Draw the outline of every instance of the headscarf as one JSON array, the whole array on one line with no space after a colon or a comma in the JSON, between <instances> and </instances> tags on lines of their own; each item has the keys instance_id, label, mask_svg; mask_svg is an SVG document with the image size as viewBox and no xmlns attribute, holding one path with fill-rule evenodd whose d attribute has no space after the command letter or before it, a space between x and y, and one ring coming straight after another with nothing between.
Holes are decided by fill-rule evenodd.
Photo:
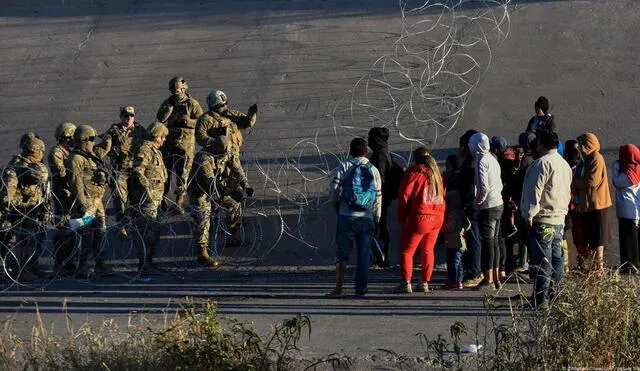
<instances>
[{"instance_id":1,"label":"headscarf","mask_svg":"<svg viewBox=\"0 0 640 371\"><path fill-rule=\"evenodd\" d=\"M619 152L620 170L627 175L634 185L640 184L640 149L633 144L625 144L619 147Z\"/></svg>"}]
</instances>

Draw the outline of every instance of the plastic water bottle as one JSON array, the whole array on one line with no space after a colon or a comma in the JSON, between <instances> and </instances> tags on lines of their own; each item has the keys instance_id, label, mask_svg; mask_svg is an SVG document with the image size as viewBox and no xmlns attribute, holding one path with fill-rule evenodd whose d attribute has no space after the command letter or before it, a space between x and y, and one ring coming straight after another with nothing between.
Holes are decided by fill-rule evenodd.
<instances>
[{"instance_id":1,"label":"plastic water bottle","mask_svg":"<svg viewBox=\"0 0 640 371\"><path fill-rule=\"evenodd\" d=\"M95 219L95 216L86 214L83 217L69 220L69 225L70 229L74 231L81 227L90 223Z\"/></svg>"}]
</instances>

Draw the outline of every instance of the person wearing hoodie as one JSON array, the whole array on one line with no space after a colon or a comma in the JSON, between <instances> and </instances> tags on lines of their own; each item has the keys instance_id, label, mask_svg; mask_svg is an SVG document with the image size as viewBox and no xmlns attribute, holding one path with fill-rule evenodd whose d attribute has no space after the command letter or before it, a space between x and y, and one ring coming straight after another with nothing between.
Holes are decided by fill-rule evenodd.
<instances>
[{"instance_id":1,"label":"person wearing hoodie","mask_svg":"<svg viewBox=\"0 0 640 371\"><path fill-rule=\"evenodd\" d=\"M428 282L430 281L434 265L434 249L437 238L444 221L445 207L445 191L438 164L425 147L418 147L412 152L415 164L405 172L401 183L398 200L398 220L402 226L400 260L402 281L394 291L398 293L412 293L411 279L413 268L413 259L416 249L420 248L421 266L420 284L416 290L425 293L429 291Z\"/></svg>"},{"instance_id":2,"label":"person wearing hoodie","mask_svg":"<svg viewBox=\"0 0 640 371\"><path fill-rule=\"evenodd\" d=\"M614 162L612 166L612 182L616 190L616 213L618 218L620 258L621 263L620 272L632 272L637 271L640 267L640 257L638 225L640 217L640 149L633 144L626 144L619 147L619 160Z\"/></svg>"},{"instance_id":3,"label":"person wearing hoodie","mask_svg":"<svg viewBox=\"0 0 640 371\"><path fill-rule=\"evenodd\" d=\"M478 224L482 246L481 257L485 278L475 288L479 290L488 290L499 289L501 285L499 278L499 264L500 254L498 240L498 235L503 209L501 170L498 161L490 152L489 138L484 133L477 133L470 137L469 148L474 157L474 165L475 189L474 206L477 211Z\"/></svg>"},{"instance_id":4,"label":"person wearing hoodie","mask_svg":"<svg viewBox=\"0 0 640 371\"><path fill-rule=\"evenodd\" d=\"M390 190L386 181L386 177L389 173L392 163L388 147L389 131L386 127L372 127L368 133L368 146L372 151L369 157L371 164L377 168L380 174L382 185L382 204L380 221L379 226L379 236L383 246L382 250L383 254L379 254L378 249L373 249L375 259L373 265L385 268L389 266L389 255L390 235L388 227L388 209L392 201L395 197Z\"/></svg>"},{"instance_id":5,"label":"person wearing hoodie","mask_svg":"<svg viewBox=\"0 0 640 371\"><path fill-rule=\"evenodd\" d=\"M610 193L605 160L600 153L600 144L596 135L592 133L585 133L577 138L583 159L573 179L571 188L576 205L576 211L580 213L585 237L585 245L589 250L589 254L593 256L595 251L595 266L596 274L601 276L604 272L603 259L605 245L611 242L611 235L608 220L608 211L612 204Z\"/></svg>"},{"instance_id":6,"label":"person wearing hoodie","mask_svg":"<svg viewBox=\"0 0 640 371\"><path fill-rule=\"evenodd\" d=\"M537 308L548 300L551 283L558 285L564 276L564 250L562 245L565 219L571 197L571 186L572 172L567 162L557 152L558 142L557 134L546 130L539 130L536 151L539 157L530 165L526 173L523 192L521 202L521 213L527 224L529 230L531 259L532 266L536 268L532 305Z\"/></svg>"}]
</instances>

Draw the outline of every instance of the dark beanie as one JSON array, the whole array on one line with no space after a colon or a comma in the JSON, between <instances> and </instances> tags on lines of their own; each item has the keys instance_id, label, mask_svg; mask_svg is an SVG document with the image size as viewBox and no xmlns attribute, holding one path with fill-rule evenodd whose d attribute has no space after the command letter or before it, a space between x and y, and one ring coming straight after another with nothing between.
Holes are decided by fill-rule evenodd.
<instances>
[{"instance_id":1,"label":"dark beanie","mask_svg":"<svg viewBox=\"0 0 640 371\"><path fill-rule=\"evenodd\" d=\"M543 96L540 96L535 103L535 107L541 109L545 114L548 113L549 106L549 102L547 98Z\"/></svg>"}]
</instances>

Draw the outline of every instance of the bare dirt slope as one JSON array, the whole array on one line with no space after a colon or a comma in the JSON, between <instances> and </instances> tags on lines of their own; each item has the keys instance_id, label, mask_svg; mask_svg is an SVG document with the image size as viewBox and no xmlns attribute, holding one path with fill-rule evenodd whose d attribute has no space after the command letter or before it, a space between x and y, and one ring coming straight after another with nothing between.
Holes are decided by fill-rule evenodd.
<instances>
[{"instance_id":1,"label":"bare dirt slope","mask_svg":"<svg viewBox=\"0 0 640 371\"><path fill-rule=\"evenodd\" d=\"M352 122L335 112L348 109L356 83L368 73L378 58L392 51L402 29L402 17L396 1L272 1L28 0L24 1L4 0L0 15L0 163L6 163L16 151L19 135L34 130L52 146L54 128L59 122L89 123L101 131L117 120L119 106L135 105L139 123L150 124L160 103L168 96L167 81L175 75L185 76L191 92L204 106L206 94L214 88L226 91L232 107L243 111L256 102L260 108L258 124L245 137L244 158L258 196L249 206L253 239L250 254L261 268L276 266L313 273L312 265L322 265L321 274L251 276L222 282L233 270L170 275L144 283L127 279L91 283L57 280L44 287L44 291L7 285L0 302L2 313L15 314L24 330L31 323L33 307L21 303L46 300L52 313L65 296L76 314L95 320L163 307L167 302L185 294L208 296L201 289L209 284L214 299L231 292L230 299L222 305L224 312L255 321L261 328L300 311L314 314L314 332L304 354L315 355L338 351L354 354L370 353L381 347L414 354L419 345L413 335L418 331L447 332L449 323L459 319L471 324L481 312L481 295L470 292L403 298L386 294L395 280L393 272L375 273L371 300L330 302L320 297L331 286L333 216L317 197L327 188L329 171L352 133L364 133L375 122L365 117ZM435 150L456 148L458 134L472 127L515 141L533 112L533 102L540 94L549 97L562 140L590 131L599 135L607 161L613 161L620 143L639 142L635 123L640 115L639 94L640 4L636 1L515 1L507 8L511 28L502 42L490 41L490 54L483 54L482 72L464 104L464 114L450 133L430 144ZM405 157L411 145L394 132L392 148ZM340 117L339 125L355 124L356 130L334 130L335 117ZM476 15L485 8L474 3L465 12ZM127 294L134 288L147 292L154 292L144 297ZM50 313L51 320L60 320L62 315ZM615 262L615 250L608 255Z\"/></svg>"}]
</instances>

